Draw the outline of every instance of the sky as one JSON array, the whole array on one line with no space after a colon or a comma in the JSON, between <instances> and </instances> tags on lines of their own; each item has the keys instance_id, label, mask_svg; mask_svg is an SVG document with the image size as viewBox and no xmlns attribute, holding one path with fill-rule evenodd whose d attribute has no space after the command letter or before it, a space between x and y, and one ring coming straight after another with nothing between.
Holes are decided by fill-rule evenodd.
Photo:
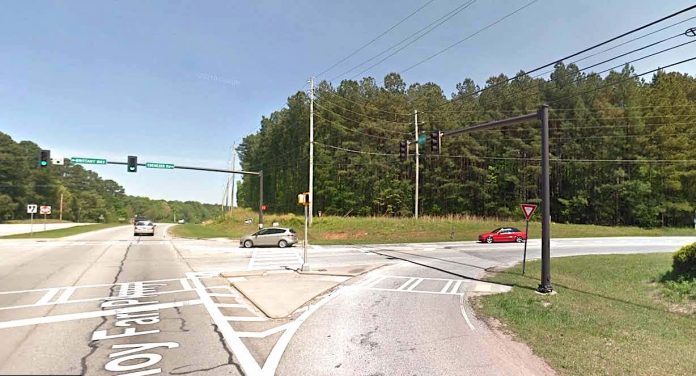
<instances>
[{"instance_id":1,"label":"sky","mask_svg":"<svg viewBox=\"0 0 696 376\"><path fill-rule=\"evenodd\" d=\"M288 97L306 88L308 77L317 75L425 4L422 10L318 79L350 78L339 75L397 43L467 1L443 0L255 1L49 1L5 0L0 15L0 130L17 141L30 140L51 151L53 157L86 157L125 161L128 155L137 155L140 162L158 162L217 168L229 168L232 146L259 129L261 118L284 106ZM489 77L503 73L511 76L557 59L691 5L688 0L537 0L523 10L430 60L401 74L407 84L435 82L450 96L458 82L470 77L482 86ZM526 0L478 0L419 40L361 75L374 77L381 84L386 73L402 71L530 2ZM138 168L138 173L128 173L125 166L88 166L104 177L121 183L129 194L159 198L220 203L228 177L220 173ZM691 45L636 63L636 73L695 56ZM696 24L696 19L612 51L617 54L679 33ZM670 69L695 74L696 63L690 62ZM639 56L689 39L683 37L632 56ZM662 26L696 16L695 10L665 22ZM582 63L598 62L610 56L605 54Z\"/></svg>"}]
</instances>

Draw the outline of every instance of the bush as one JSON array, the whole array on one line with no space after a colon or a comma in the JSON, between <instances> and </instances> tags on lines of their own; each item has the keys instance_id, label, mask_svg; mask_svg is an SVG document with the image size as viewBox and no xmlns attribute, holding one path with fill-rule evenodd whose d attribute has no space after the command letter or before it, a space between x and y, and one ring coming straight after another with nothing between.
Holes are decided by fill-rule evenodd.
<instances>
[{"instance_id":1,"label":"bush","mask_svg":"<svg viewBox=\"0 0 696 376\"><path fill-rule=\"evenodd\" d=\"M678 250L673 256L673 272L678 275L687 277L688 278L696 278L696 243L692 243L694 244L687 245Z\"/></svg>"}]
</instances>

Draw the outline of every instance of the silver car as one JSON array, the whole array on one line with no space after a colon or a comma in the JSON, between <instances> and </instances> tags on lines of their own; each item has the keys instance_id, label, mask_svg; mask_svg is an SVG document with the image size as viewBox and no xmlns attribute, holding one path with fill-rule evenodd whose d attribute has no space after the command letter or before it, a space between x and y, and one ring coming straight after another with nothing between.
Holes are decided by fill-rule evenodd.
<instances>
[{"instance_id":1,"label":"silver car","mask_svg":"<svg viewBox=\"0 0 696 376\"><path fill-rule=\"evenodd\" d=\"M134 228L134 236L143 235L147 235L154 236L155 230L155 224L149 221L139 221L135 223Z\"/></svg>"},{"instance_id":2,"label":"silver car","mask_svg":"<svg viewBox=\"0 0 696 376\"><path fill-rule=\"evenodd\" d=\"M240 239L240 246L247 248L258 246L276 246L283 248L297 244L297 234L293 229L287 228L272 227L259 230L259 231L253 234L245 236Z\"/></svg>"}]
</instances>

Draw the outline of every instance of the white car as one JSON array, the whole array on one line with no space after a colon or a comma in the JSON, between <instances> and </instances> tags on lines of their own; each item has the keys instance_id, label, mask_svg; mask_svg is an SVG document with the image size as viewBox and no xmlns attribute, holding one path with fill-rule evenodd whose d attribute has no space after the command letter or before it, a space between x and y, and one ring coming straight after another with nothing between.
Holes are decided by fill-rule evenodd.
<instances>
[{"instance_id":1,"label":"white car","mask_svg":"<svg viewBox=\"0 0 696 376\"><path fill-rule=\"evenodd\" d=\"M149 221L139 221L135 223L134 228L134 236L143 235L147 235L154 236L155 230L155 224Z\"/></svg>"}]
</instances>

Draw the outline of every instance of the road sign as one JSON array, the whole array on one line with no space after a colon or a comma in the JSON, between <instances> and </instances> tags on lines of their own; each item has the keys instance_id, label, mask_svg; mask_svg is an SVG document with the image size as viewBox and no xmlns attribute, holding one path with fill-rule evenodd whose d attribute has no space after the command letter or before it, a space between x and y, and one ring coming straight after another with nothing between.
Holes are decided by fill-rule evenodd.
<instances>
[{"instance_id":1,"label":"road sign","mask_svg":"<svg viewBox=\"0 0 696 376\"><path fill-rule=\"evenodd\" d=\"M520 206L523 212L526 221L530 221L529 220L535 211L537 207L537 205L533 204L521 204Z\"/></svg>"},{"instance_id":2,"label":"road sign","mask_svg":"<svg viewBox=\"0 0 696 376\"><path fill-rule=\"evenodd\" d=\"M145 167L149 168L168 169L174 169L175 167L175 165L173 164L165 163L147 162L145 166Z\"/></svg>"},{"instance_id":3,"label":"road sign","mask_svg":"<svg viewBox=\"0 0 696 376\"><path fill-rule=\"evenodd\" d=\"M37 213L37 208L39 207L35 204L28 204L27 207L27 214L33 214Z\"/></svg>"},{"instance_id":4,"label":"road sign","mask_svg":"<svg viewBox=\"0 0 696 376\"><path fill-rule=\"evenodd\" d=\"M266 211L267 210L267 206L266 205L262 205L261 208L262 211Z\"/></svg>"},{"instance_id":5,"label":"road sign","mask_svg":"<svg viewBox=\"0 0 696 376\"><path fill-rule=\"evenodd\" d=\"M43 205L41 206L40 207L40 214L44 215L48 215L51 214L51 206Z\"/></svg>"},{"instance_id":6,"label":"road sign","mask_svg":"<svg viewBox=\"0 0 696 376\"><path fill-rule=\"evenodd\" d=\"M92 158L74 157L71 157L70 161L72 162L70 163L81 164L93 164L104 165L108 164L106 159Z\"/></svg>"}]
</instances>

